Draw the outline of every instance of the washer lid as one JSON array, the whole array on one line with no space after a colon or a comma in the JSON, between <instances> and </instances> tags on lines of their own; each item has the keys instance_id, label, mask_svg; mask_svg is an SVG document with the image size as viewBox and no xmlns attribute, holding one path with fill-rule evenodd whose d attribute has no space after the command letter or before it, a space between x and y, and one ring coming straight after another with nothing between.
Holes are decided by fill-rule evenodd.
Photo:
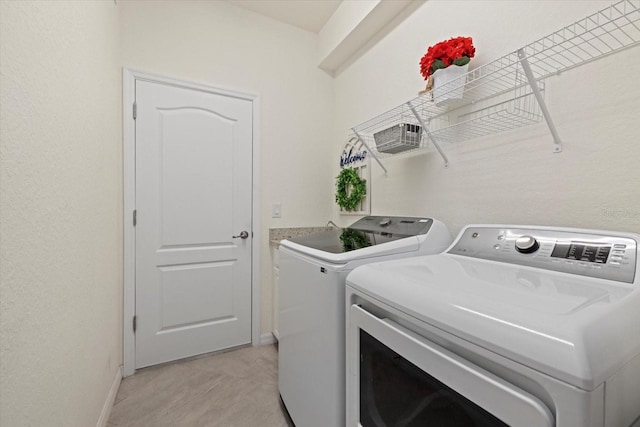
<instances>
[{"instance_id":1,"label":"washer lid","mask_svg":"<svg viewBox=\"0 0 640 427\"><path fill-rule=\"evenodd\" d=\"M288 239L299 245L322 251L336 254L348 252L390 242L408 237L427 233L433 222L431 218L399 217L367 216L359 220L347 228L331 230L300 237Z\"/></svg>"},{"instance_id":2,"label":"washer lid","mask_svg":"<svg viewBox=\"0 0 640 427\"><path fill-rule=\"evenodd\" d=\"M640 291L637 286L618 282L449 254L440 254L365 265L354 270L347 278L348 285L413 317L508 358L586 390L592 390L633 357L640 353Z\"/></svg>"},{"instance_id":3,"label":"washer lid","mask_svg":"<svg viewBox=\"0 0 640 427\"><path fill-rule=\"evenodd\" d=\"M384 256L405 254L409 252L420 252L424 254L439 253L447 248L451 241L450 235L445 225L436 219L417 217L392 217L368 216L359 220L348 228L332 230L301 237L288 239L281 242L281 247L287 248L298 253L325 262L344 265L352 261Z\"/></svg>"},{"instance_id":4,"label":"washer lid","mask_svg":"<svg viewBox=\"0 0 640 427\"><path fill-rule=\"evenodd\" d=\"M287 239L290 241L302 246L334 254L339 254L358 250L394 241L408 237L407 235L382 233L371 231L363 231L351 228L344 228L324 231L305 236L298 237Z\"/></svg>"}]
</instances>

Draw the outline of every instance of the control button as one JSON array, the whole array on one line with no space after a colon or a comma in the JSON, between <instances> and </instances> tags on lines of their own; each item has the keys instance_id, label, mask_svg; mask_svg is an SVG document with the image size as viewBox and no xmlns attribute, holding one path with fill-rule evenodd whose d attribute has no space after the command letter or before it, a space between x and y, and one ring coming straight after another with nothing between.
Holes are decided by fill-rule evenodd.
<instances>
[{"instance_id":1,"label":"control button","mask_svg":"<svg viewBox=\"0 0 640 427\"><path fill-rule=\"evenodd\" d=\"M565 265L566 264L570 265L573 264L573 261L569 260L565 261Z\"/></svg>"},{"instance_id":2,"label":"control button","mask_svg":"<svg viewBox=\"0 0 640 427\"><path fill-rule=\"evenodd\" d=\"M497 250L501 248L500 244L496 244L492 247Z\"/></svg>"},{"instance_id":3,"label":"control button","mask_svg":"<svg viewBox=\"0 0 640 427\"><path fill-rule=\"evenodd\" d=\"M505 235L501 234L500 233L497 237L497 240L503 240L505 239Z\"/></svg>"},{"instance_id":4,"label":"control button","mask_svg":"<svg viewBox=\"0 0 640 427\"><path fill-rule=\"evenodd\" d=\"M516 250L521 253L532 253L539 249L539 243L534 237L527 235L524 236L521 236L516 239L515 244Z\"/></svg>"},{"instance_id":5,"label":"control button","mask_svg":"<svg viewBox=\"0 0 640 427\"><path fill-rule=\"evenodd\" d=\"M390 225L392 221L390 218L382 218L384 219L380 220L379 225L383 227Z\"/></svg>"},{"instance_id":6,"label":"control button","mask_svg":"<svg viewBox=\"0 0 640 427\"><path fill-rule=\"evenodd\" d=\"M624 249L626 248L626 244L615 244L613 245L614 249Z\"/></svg>"},{"instance_id":7,"label":"control button","mask_svg":"<svg viewBox=\"0 0 640 427\"><path fill-rule=\"evenodd\" d=\"M582 267L586 267L587 265L587 263L583 262L578 262L577 265Z\"/></svg>"},{"instance_id":8,"label":"control button","mask_svg":"<svg viewBox=\"0 0 640 427\"><path fill-rule=\"evenodd\" d=\"M620 261L618 260L611 259L610 264L615 265L620 265Z\"/></svg>"},{"instance_id":9,"label":"control button","mask_svg":"<svg viewBox=\"0 0 640 427\"><path fill-rule=\"evenodd\" d=\"M620 256L611 256L610 260L613 261L621 261L622 259L622 257Z\"/></svg>"},{"instance_id":10,"label":"control button","mask_svg":"<svg viewBox=\"0 0 640 427\"><path fill-rule=\"evenodd\" d=\"M602 267L602 265L598 264L593 264L590 266L594 269L601 269Z\"/></svg>"},{"instance_id":11,"label":"control button","mask_svg":"<svg viewBox=\"0 0 640 427\"><path fill-rule=\"evenodd\" d=\"M612 254L617 255L624 255L625 253L625 251L623 250L614 250L612 253Z\"/></svg>"}]
</instances>

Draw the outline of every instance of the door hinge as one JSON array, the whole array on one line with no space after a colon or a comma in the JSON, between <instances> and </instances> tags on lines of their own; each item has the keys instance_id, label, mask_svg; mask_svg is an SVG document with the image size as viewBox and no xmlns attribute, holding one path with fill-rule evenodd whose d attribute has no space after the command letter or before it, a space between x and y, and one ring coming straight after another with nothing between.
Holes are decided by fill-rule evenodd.
<instances>
[{"instance_id":1,"label":"door hinge","mask_svg":"<svg viewBox=\"0 0 640 427\"><path fill-rule=\"evenodd\" d=\"M135 314L133 317L133 332L136 332L137 326L137 317Z\"/></svg>"},{"instance_id":2,"label":"door hinge","mask_svg":"<svg viewBox=\"0 0 640 427\"><path fill-rule=\"evenodd\" d=\"M134 102L133 105L133 118L134 120L137 119L137 102Z\"/></svg>"},{"instance_id":3,"label":"door hinge","mask_svg":"<svg viewBox=\"0 0 640 427\"><path fill-rule=\"evenodd\" d=\"M137 210L133 210L133 226L135 227L137 224Z\"/></svg>"}]
</instances>

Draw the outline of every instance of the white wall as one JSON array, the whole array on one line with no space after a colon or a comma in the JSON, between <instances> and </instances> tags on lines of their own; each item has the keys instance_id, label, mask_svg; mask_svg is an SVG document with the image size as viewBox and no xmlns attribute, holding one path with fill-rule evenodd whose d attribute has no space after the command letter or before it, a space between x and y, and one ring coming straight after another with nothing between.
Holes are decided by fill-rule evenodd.
<instances>
[{"instance_id":1,"label":"white wall","mask_svg":"<svg viewBox=\"0 0 640 427\"><path fill-rule=\"evenodd\" d=\"M223 2L186 1L166 2L125 1L118 4L121 16L122 65L126 67L256 94L261 98L260 148L262 157L260 182L262 198L261 230L262 246L261 272L262 292L261 332L271 332L271 270L268 241L269 227L324 225L331 217L332 187L325 185L333 179L333 169L329 166L338 156L333 156L331 134L332 79L316 67L317 56L317 35L278 22ZM282 219L271 219L271 205L275 202L282 202Z\"/></svg>"},{"instance_id":2,"label":"white wall","mask_svg":"<svg viewBox=\"0 0 640 427\"><path fill-rule=\"evenodd\" d=\"M372 172L372 213L427 215L443 220L455 235L467 223L504 223L537 224L622 230L640 232L640 146L637 128L640 106L640 55L637 48L583 66L547 80L547 103L565 145L561 154L552 153L551 137L544 123L501 134L443 146L450 160L450 169L444 169L442 160L432 147L421 155L383 160L390 173L386 177L375 163ZM610 1L516 1L428 1L410 17L335 79L335 118L334 139L338 151L340 138L345 136L350 128L414 97L424 86L417 63L429 45L454 36L472 36L478 53L471 63L472 68L503 55L609 5ZM334 217L343 224L353 221L353 217L341 217L334 206Z\"/></svg>"},{"instance_id":3,"label":"white wall","mask_svg":"<svg viewBox=\"0 0 640 427\"><path fill-rule=\"evenodd\" d=\"M0 6L1 121L0 128L0 230L1 234L0 303L0 424L4 426L95 426L121 362L122 274L121 170L120 85L118 58L117 9L113 2L42 1L38 2L1 1Z\"/></svg>"}]
</instances>

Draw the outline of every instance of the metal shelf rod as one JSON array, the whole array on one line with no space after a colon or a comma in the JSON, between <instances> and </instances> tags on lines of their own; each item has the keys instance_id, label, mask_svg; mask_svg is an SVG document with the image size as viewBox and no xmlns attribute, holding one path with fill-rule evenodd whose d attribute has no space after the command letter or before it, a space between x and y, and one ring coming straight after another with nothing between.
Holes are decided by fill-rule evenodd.
<instances>
[{"instance_id":1,"label":"metal shelf rod","mask_svg":"<svg viewBox=\"0 0 640 427\"><path fill-rule=\"evenodd\" d=\"M554 152L557 153L562 152L561 140L551 116L548 110L545 102L526 56L524 49L521 48L517 51L522 67L532 89L532 91L537 101L554 141Z\"/></svg>"},{"instance_id":2,"label":"metal shelf rod","mask_svg":"<svg viewBox=\"0 0 640 427\"><path fill-rule=\"evenodd\" d=\"M431 136L427 126L410 101L408 101L407 104L419 123L422 127L422 132L426 134L428 138L432 143L442 157L444 161L444 167L448 169L449 162L447 157L442 150L440 146Z\"/></svg>"},{"instance_id":3,"label":"metal shelf rod","mask_svg":"<svg viewBox=\"0 0 640 427\"><path fill-rule=\"evenodd\" d=\"M388 172L387 170L373 150L372 150L366 142L364 138L357 132L355 128L351 128L353 132L356 136L368 150L369 152L374 158L383 170L385 174L386 176Z\"/></svg>"}]
</instances>

